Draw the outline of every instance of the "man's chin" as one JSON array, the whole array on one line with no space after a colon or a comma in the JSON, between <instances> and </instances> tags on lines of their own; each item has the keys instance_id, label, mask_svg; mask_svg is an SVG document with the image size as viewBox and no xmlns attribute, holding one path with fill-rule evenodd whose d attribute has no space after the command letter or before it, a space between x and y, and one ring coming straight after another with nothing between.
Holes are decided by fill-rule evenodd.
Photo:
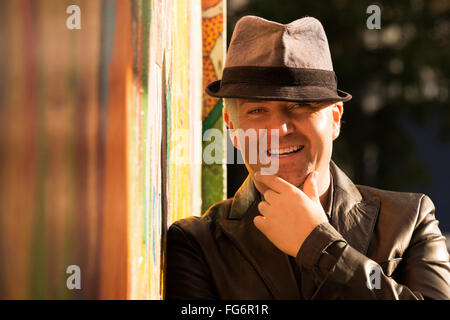
<instances>
[{"instance_id":1,"label":"man's chin","mask_svg":"<svg viewBox=\"0 0 450 320\"><path fill-rule=\"evenodd\" d=\"M289 183L297 187L297 188L301 188L303 186L305 179L305 177L301 175L299 176L292 176L292 174L288 174L278 173L276 175Z\"/></svg>"},{"instance_id":2,"label":"man's chin","mask_svg":"<svg viewBox=\"0 0 450 320\"><path fill-rule=\"evenodd\" d=\"M303 186L305 180L308 174L307 170L306 170L302 168L291 169L279 167L277 171L273 173L269 173L281 178L286 181L295 186L299 188ZM269 168L261 167L253 167L253 172L262 171L260 170L265 169L266 174L270 174L267 172L270 172ZM247 165L246 165L248 170L249 170L249 166Z\"/></svg>"}]
</instances>

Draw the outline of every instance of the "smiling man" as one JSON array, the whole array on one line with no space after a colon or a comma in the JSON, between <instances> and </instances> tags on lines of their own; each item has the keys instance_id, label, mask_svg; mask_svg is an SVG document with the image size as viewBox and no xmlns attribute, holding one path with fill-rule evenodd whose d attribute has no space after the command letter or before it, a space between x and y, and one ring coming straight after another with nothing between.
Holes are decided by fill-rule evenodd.
<instances>
[{"instance_id":1,"label":"smiling man","mask_svg":"<svg viewBox=\"0 0 450 320\"><path fill-rule=\"evenodd\" d=\"M265 133L256 135L258 150L252 150L251 143L232 134L233 143L242 152L249 175L234 197L213 205L201 218L193 217L178 221L170 227L167 236L166 299L450 299L450 266L445 240L439 229L431 200L423 194L392 192L354 184L331 159L333 142L339 135L344 102L351 99L351 95L338 89L325 33L319 21L309 16L285 25L248 15L239 21L232 36L222 80L209 84L206 90L212 96L225 98L224 119L231 131L244 132L254 130ZM277 169L274 174L265 174L263 170L275 162ZM252 151L258 155L256 162L251 160ZM261 154L269 159L269 164L262 160ZM261 138L271 142L262 145Z\"/></svg>"}]
</instances>

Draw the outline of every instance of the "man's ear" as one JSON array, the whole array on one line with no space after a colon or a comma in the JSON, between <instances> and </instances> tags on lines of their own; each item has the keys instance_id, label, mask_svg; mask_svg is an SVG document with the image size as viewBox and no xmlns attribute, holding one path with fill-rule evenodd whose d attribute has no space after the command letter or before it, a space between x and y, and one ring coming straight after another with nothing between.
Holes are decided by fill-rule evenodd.
<instances>
[{"instance_id":1,"label":"man's ear","mask_svg":"<svg viewBox=\"0 0 450 320\"><path fill-rule=\"evenodd\" d=\"M234 129L234 127L232 121L231 121L229 113L225 110L227 109L225 107L223 110L223 118L225 122L227 127L230 129Z\"/></svg>"},{"instance_id":2,"label":"man's ear","mask_svg":"<svg viewBox=\"0 0 450 320\"><path fill-rule=\"evenodd\" d=\"M225 107L223 110L223 118L225 122L227 127L230 130L228 130L230 137L230 139L234 147L237 148L237 140L234 134L234 125L231 119L229 114L226 109Z\"/></svg>"},{"instance_id":3,"label":"man's ear","mask_svg":"<svg viewBox=\"0 0 450 320\"><path fill-rule=\"evenodd\" d=\"M333 126L332 139L334 140L338 137L340 133L341 123L341 119L344 111L343 104L342 102L336 102L332 107L332 118Z\"/></svg>"}]
</instances>

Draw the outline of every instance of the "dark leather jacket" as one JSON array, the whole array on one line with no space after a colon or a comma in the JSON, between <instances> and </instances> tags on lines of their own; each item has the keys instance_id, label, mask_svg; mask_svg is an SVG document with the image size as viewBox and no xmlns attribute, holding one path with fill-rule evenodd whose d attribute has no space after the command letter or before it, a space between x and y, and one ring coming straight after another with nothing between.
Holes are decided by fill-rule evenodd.
<instances>
[{"instance_id":1,"label":"dark leather jacket","mask_svg":"<svg viewBox=\"0 0 450 320\"><path fill-rule=\"evenodd\" d=\"M333 178L332 212L328 222L317 226L304 242L294 260L276 248L253 224L253 217L258 214L257 206L260 196L251 179L247 179L233 198L215 204L201 217L192 217L174 222L167 232L166 298L171 299L428 299L450 299L450 268L448 251L434 215L434 205L426 195L381 190L365 186L356 185L331 161L330 168Z\"/></svg>"}]
</instances>

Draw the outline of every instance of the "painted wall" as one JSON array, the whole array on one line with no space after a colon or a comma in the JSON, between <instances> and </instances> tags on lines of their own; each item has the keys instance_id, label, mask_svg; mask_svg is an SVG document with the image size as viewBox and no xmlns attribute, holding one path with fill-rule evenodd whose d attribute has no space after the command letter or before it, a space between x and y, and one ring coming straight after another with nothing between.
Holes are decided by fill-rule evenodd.
<instances>
[{"instance_id":1,"label":"painted wall","mask_svg":"<svg viewBox=\"0 0 450 320\"><path fill-rule=\"evenodd\" d=\"M203 94L205 62L205 38L223 44L223 6L217 1L202 1L159 0L2 0L0 7L0 157L0 298L5 299L106 299L159 299L162 295L165 229L175 220L202 213L202 130L209 115L216 109L212 124L221 127L220 105L218 101L206 103ZM81 30L70 30L65 26L69 15L65 9L73 3L81 8ZM69 290L66 285L68 265L78 265L81 270L81 290ZM214 10L215 23L214 36L205 37L205 11ZM215 71L209 77L217 76L224 47L209 55ZM225 171L221 169L214 187L224 188Z\"/></svg>"},{"instance_id":2,"label":"painted wall","mask_svg":"<svg viewBox=\"0 0 450 320\"><path fill-rule=\"evenodd\" d=\"M216 129L222 132L222 140L213 142L221 144L220 149L223 150L222 159L222 163L207 164L203 161L202 168L202 212L204 212L213 204L226 198L227 193L226 164L226 132L222 114L223 105L222 100L204 94L202 115L203 125L202 130L203 134L209 129ZM203 87L212 82L221 78L225 54L226 56L226 1L218 0L203 0L202 7L203 63ZM204 134L203 145L203 151L211 143Z\"/></svg>"}]
</instances>

